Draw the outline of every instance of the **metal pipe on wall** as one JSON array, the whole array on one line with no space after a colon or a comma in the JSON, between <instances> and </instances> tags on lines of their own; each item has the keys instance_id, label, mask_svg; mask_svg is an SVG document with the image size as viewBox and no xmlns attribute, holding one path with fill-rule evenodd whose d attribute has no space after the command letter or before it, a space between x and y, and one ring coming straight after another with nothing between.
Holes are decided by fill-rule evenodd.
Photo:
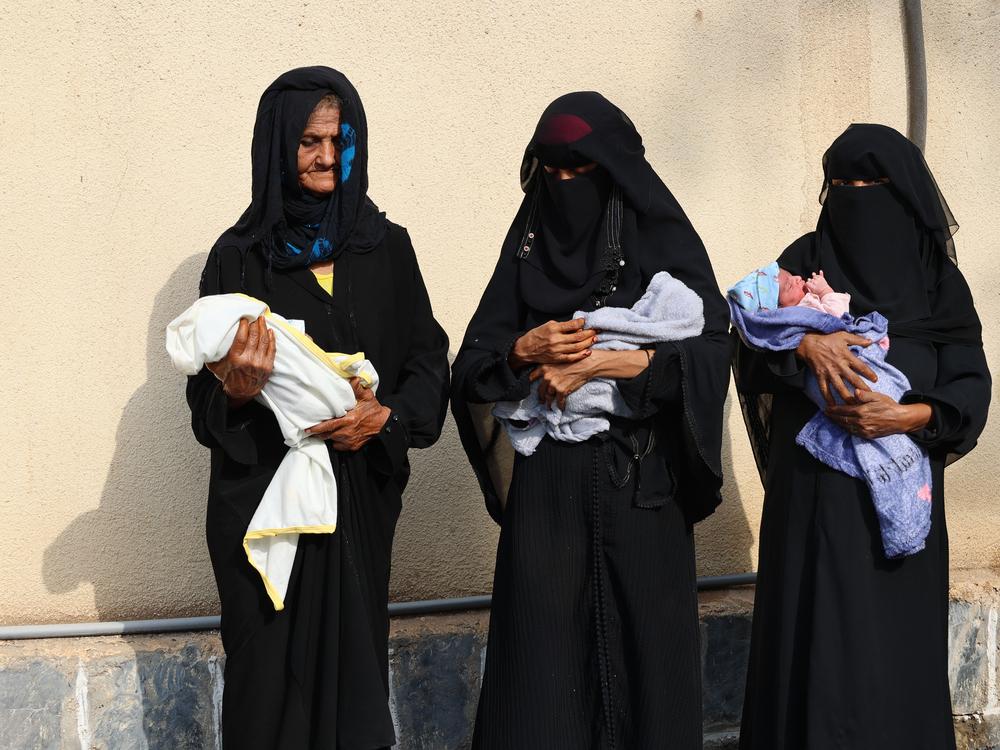
<instances>
[{"instance_id":1,"label":"metal pipe on wall","mask_svg":"<svg viewBox=\"0 0 1000 750\"><path fill-rule=\"evenodd\" d=\"M0 640L16 640L144 634L210 630L219 628L220 620L218 616L195 617L107 622L20 625L0 627ZM425 615L488 609L491 603L491 595L389 603L389 615L396 617ZM755 573L743 573L698 578L698 590L712 590L752 584L757 580Z\"/></svg>"},{"instance_id":2,"label":"metal pipe on wall","mask_svg":"<svg viewBox=\"0 0 1000 750\"><path fill-rule=\"evenodd\" d=\"M927 118L927 70L922 18L922 8L920 0L901 0L902 8L905 56L907 73L907 135L923 152L926 144Z\"/></svg>"}]
</instances>

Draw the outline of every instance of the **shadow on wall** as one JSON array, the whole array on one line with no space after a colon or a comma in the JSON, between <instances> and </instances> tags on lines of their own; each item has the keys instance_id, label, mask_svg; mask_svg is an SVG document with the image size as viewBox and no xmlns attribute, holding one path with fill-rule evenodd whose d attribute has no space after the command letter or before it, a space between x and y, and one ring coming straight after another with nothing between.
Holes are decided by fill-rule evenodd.
<instances>
[{"instance_id":1,"label":"shadow on wall","mask_svg":"<svg viewBox=\"0 0 1000 750\"><path fill-rule=\"evenodd\" d=\"M97 509L79 515L44 552L43 579L48 590L61 595L89 582L93 587L97 614L102 621L202 614L217 611L217 595L203 536L208 454L192 437L184 393L185 379L174 370L164 349L165 325L196 298L198 282L207 254L187 257L156 295L147 332L146 381L128 400L117 429L115 449Z\"/></svg>"},{"instance_id":2,"label":"shadow on wall","mask_svg":"<svg viewBox=\"0 0 1000 750\"><path fill-rule=\"evenodd\" d=\"M734 438L730 426L730 416L734 408L739 412L738 401L734 407L735 394L731 388L724 407L724 429L722 445L722 463L724 483L722 488L723 498L722 504L710 518L696 526L697 541L696 548L698 575L721 575L754 571L751 550L754 545L754 534L749 522L735 473L733 451ZM739 421L735 441L746 441L746 434L740 428Z\"/></svg>"},{"instance_id":3,"label":"shadow on wall","mask_svg":"<svg viewBox=\"0 0 1000 750\"><path fill-rule=\"evenodd\" d=\"M440 440L428 450L411 451L412 477L404 495L402 514L396 528L390 591L391 597L398 601L484 594L491 591L499 527L488 516L482 494L463 450L454 421L449 411Z\"/></svg>"}]
</instances>

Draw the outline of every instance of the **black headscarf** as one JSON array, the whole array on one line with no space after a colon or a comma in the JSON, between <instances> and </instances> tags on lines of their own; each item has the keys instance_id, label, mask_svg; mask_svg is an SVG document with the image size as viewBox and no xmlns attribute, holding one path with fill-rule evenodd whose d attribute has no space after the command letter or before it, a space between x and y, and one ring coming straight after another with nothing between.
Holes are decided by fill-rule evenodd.
<instances>
[{"instance_id":1,"label":"black headscarf","mask_svg":"<svg viewBox=\"0 0 1000 750\"><path fill-rule=\"evenodd\" d=\"M820 196L822 207L816 230L796 240L778 257L779 266L802 276L822 270L834 291L851 293L851 313L859 316L876 310L888 318L890 335L933 342L981 347L981 325L968 285L958 268L953 236L958 227L918 147L894 129L878 124L853 124L835 140L823 157L824 180ZM755 393L741 385L738 364L733 364L740 400L762 482L767 472L772 395ZM971 442L950 447L949 461L973 448L978 430L970 430ZM883 184L860 187L832 185L832 180L889 180ZM976 419L985 419L985 407L966 409ZM971 359L970 372L978 368L981 351ZM964 355L952 351L952 359Z\"/></svg>"},{"instance_id":2,"label":"black headscarf","mask_svg":"<svg viewBox=\"0 0 1000 750\"><path fill-rule=\"evenodd\" d=\"M794 273L805 274L821 270L834 290L851 294L851 312L857 316L877 310L890 321L890 334L946 343L981 343L981 326L967 289L957 269L953 235L958 227L918 147L894 129L876 124L854 124L838 137L823 156L824 181L820 199L823 206L812 242L796 242L781 255L778 265ZM883 184L861 187L831 184L833 180L889 180Z\"/></svg>"},{"instance_id":3,"label":"black headscarf","mask_svg":"<svg viewBox=\"0 0 1000 750\"><path fill-rule=\"evenodd\" d=\"M385 217L368 197L367 152L367 122L361 101L351 82L342 73L327 67L316 66L295 69L282 74L264 92L259 103L252 144L252 202L235 225L220 237L216 247L236 246L245 254L259 247L276 268L300 267L339 256L343 252L362 253L370 251L380 243L386 231ZM320 100L332 92L343 102L340 114L341 142L338 151L339 173L335 190L330 196L315 196L302 190L298 184L297 165L298 144L309 117Z\"/></svg>"},{"instance_id":4,"label":"black headscarf","mask_svg":"<svg viewBox=\"0 0 1000 750\"><path fill-rule=\"evenodd\" d=\"M706 516L718 504L721 473L722 408L728 385L728 309L720 293L704 246L679 204L645 159L641 137L625 113L597 92L576 92L559 97L546 108L524 153L520 173L525 196L502 247L497 266L468 329L453 368L453 410L466 449L495 518L500 504L462 389L490 357L505 358L514 339L526 330L550 320L567 320L578 310L591 310L604 305L632 307L657 271L667 271L700 295L704 304L704 335L675 343L681 361L686 425L685 460L692 476L682 491L692 505L688 513L693 520ZM574 167L596 162L598 168L561 182L545 175L543 166Z\"/></svg>"},{"instance_id":5,"label":"black headscarf","mask_svg":"<svg viewBox=\"0 0 1000 750\"><path fill-rule=\"evenodd\" d=\"M571 315L577 309L593 309L608 303L628 307L641 296L652 274L669 266L690 270L704 264L708 274L695 284L711 295L717 287L702 243L676 200L646 160L641 137L627 115L597 92L574 92L557 98L543 112L521 163L521 185L526 194L513 226L521 229L518 237L509 236L503 252L513 251L523 260L518 287L528 307L552 317ZM543 167L575 167L595 162L599 167L564 182L546 173Z\"/></svg>"}]
</instances>

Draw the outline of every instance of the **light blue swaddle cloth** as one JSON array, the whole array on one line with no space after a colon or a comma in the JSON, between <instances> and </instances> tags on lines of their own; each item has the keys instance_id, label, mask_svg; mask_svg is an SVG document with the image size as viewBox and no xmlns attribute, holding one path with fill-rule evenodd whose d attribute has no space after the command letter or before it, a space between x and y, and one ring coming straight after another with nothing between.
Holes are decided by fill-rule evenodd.
<instances>
[{"instance_id":1,"label":"light blue swaddle cloth","mask_svg":"<svg viewBox=\"0 0 1000 750\"><path fill-rule=\"evenodd\" d=\"M585 318L585 327L600 331L594 349L615 350L635 350L645 345L684 339L700 335L704 326L703 303L699 295L664 270L652 277L645 293L631 308L605 307L589 312L576 311L574 318ZM522 455L531 456L545 435L559 441L573 443L584 441L609 429L609 416L628 417L631 413L613 379L598 378L588 382L567 397L565 410L560 410L557 404L547 407L538 400L538 384L534 383L528 396L520 401L497 402L492 413L505 428L515 450Z\"/></svg>"},{"instance_id":2,"label":"light blue swaddle cloth","mask_svg":"<svg viewBox=\"0 0 1000 750\"><path fill-rule=\"evenodd\" d=\"M809 371L805 393L819 409L797 435L796 442L822 463L848 475L866 481L878 518L884 551L888 558L905 556L923 550L931 522L932 474L926 451L905 434L895 434L873 439L853 435L828 418L823 411L826 405L814 375ZM878 343L886 341L888 321L876 311L854 319L848 313L839 318L811 308L798 306L776 308L776 287L774 294L775 308L756 308L746 292L757 293L761 277L770 276L769 269L778 267L776 262L749 274L727 291L733 325L747 346L755 350L786 351L795 350L805 334L844 331L867 338L874 343L866 347L851 346L851 351L876 373L878 380L869 384L873 391L886 394L897 400L910 389L910 383L902 372L885 361L887 349Z\"/></svg>"},{"instance_id":3,"label":"light blue swaddle cloth","mask_svg":"<svg viewBox=\"0 0 1000 750\"><path fill-rule=\"evenodd\" d=\"M778 309L779 290L778 277L780 269L776 261L750 273L728 290L728 297L745 310L756 312L761 310L765 311Z\"/></svg>"}]
</instances>

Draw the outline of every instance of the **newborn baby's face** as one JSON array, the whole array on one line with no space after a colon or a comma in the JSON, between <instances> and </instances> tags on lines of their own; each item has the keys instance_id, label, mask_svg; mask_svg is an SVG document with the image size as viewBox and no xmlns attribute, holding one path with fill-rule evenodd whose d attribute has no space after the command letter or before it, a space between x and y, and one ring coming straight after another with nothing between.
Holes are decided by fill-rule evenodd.
<instances>
[{"instance_id":1,"label":"newborn baby's face","mask_svg":"<svg viewBox=\"0 0 1000 750\"><path fill-rule=\"evenodd\" d=\"M779 269L778 280L779 294L778 299L779 307L795 306L802 300L806 292L805 286L805 282L801 276L791 274L783 269Z\"/></svg>"}]
</instances>

